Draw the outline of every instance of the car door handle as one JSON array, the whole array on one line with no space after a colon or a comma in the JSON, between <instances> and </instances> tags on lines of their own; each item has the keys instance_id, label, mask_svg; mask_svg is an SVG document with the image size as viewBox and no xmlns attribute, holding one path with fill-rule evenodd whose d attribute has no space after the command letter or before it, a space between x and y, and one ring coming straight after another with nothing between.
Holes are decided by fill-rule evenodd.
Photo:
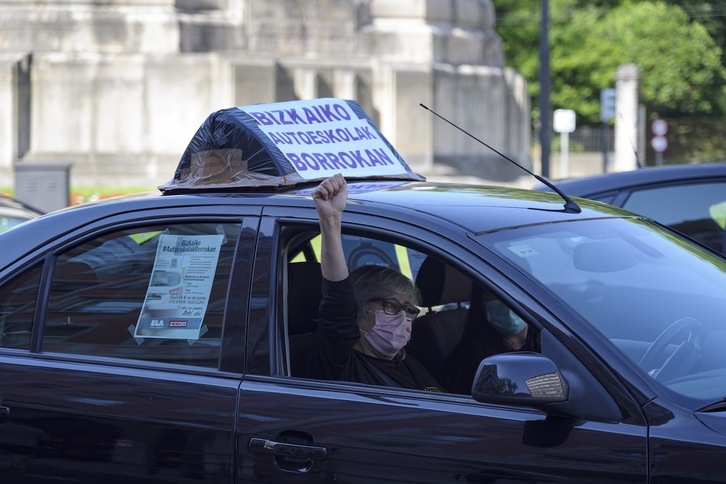
<instances>
[{"instance_id":1,"label":"car door handle","mask_svg":"<svg viewBox=\"0 0 726 484\"><path fill-rule=\"evenodd\" d=\"M266 439L258 438L251 438L249 442L249 448L251 452L259 452L276 456L291 458L302 459L321 460L327 458L328 450L324 447L294 444L283 442L278 442Z\"/></svg>"}]
</instances>

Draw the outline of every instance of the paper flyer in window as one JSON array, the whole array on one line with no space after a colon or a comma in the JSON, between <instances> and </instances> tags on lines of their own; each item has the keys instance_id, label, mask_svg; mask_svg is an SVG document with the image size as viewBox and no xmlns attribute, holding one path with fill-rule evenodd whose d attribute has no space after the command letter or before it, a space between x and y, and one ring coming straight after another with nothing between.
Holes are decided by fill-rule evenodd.
<instances>
[{"instance_id":1,"label":"paper flyer in window","mask_svg":"<svg viewBox=\"0 0 726 484\"><path fill-rule=\"evenodd\" d=\"M165 234L161 235L145 299L134 334L135 338L154 338L195 340L200 337L203 322L209 300L220 251L224 235L204 235L194 236Z\"/></svg>"}]
</instances>

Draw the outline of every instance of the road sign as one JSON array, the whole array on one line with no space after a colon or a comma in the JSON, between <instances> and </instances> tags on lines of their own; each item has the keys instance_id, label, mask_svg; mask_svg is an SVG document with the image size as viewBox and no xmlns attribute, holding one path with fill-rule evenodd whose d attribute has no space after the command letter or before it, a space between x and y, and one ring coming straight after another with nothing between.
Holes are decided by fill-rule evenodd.
<instances>
[{"instance_id":1,"label":"road sign","mask_svg":"<svg viewBox=\"0 0 726 484\"><path fill-rule=\"evenodd\" d=\"M665 136L668 130L668 126L666 121L662 119L657 119L652 122L651 127L652 133L657 136Z\"/></svg>"},{"instance_id":2,"label":"road sign","mask_svg":"<svg viewBox=\"0 0 726 484\"><path fill-rule=\"evenodd\" d=\"M600 94L600 117L601 121L605 122L609 121L615 117L616 99L616 90L612 88L607 88L605 89L601 89Z\"/></svg>"},{"instance_id":3,"label":"road sign","mask_svg":"<svg viewBox=\"0 0 726 484\"><path fill-rule=\"evenodd\" d=\"M667 149L668 145L668 141L664 136L660 135L655 135L651 141L651 145L657 153L662 153Z\"/></svg>"},{"instance_id":4,"label":"road sign","mask_svg":"<svg viewBox=\"0 0 726 484\"><path fill-rule=\"evenodd\" d=\"M575 131L576 123L576 116L574 110L566 109L556 109L553 114L553 128L555 132L562 133L570 133Z\"/></svg>"}]
</instances>

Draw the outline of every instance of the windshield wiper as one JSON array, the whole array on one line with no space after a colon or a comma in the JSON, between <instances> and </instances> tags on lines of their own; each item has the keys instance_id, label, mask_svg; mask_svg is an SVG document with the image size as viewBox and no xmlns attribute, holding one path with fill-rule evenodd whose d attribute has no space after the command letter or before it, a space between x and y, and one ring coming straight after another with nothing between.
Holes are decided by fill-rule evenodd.
<instances>
[{"instance_id":1,"label":"windshield wiper","mask_svg":"<svg viewBox=\"0 0 726 484\"><path fill-rule=\"evenodd\" d=\"M717 412L726 411L726 396L720 400L706 405L696 410L698 412Z\"/></svg>"}]
</instances>

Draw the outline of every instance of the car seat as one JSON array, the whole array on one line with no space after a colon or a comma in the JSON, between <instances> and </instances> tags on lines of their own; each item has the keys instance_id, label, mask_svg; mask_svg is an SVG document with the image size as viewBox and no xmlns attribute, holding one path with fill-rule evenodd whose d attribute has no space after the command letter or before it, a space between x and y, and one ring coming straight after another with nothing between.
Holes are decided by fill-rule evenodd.
<instances>
[{"instance_id":1,"label":"car seat","mask_svg":"<svg viewBox=\"0 0 726 484\"><path fill-rule=\"evenodd\" d=\"M405 349L420 361L438 381L444 381L445 361L463 337L473 285L471 279L455 269L430 256L424 260L416 278L416 284L422 294L422 306L428 308L428 312L415 320L413 327L411 340Z\"/></svg>"}]
</instances>

